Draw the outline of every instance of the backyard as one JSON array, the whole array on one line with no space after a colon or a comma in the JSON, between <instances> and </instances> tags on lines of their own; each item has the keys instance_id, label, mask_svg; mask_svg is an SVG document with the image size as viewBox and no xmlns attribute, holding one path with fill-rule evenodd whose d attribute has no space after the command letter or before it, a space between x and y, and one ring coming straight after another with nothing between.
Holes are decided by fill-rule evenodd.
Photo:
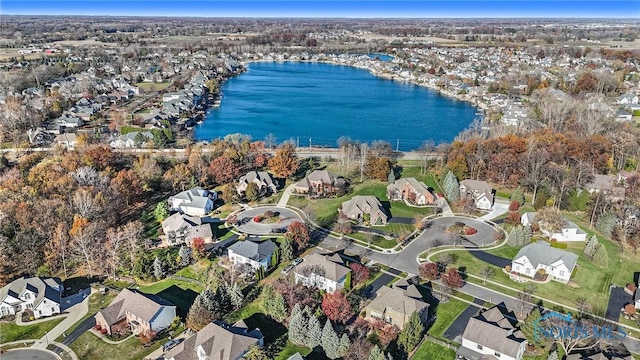
<instances>
[{"instance_id":1,"label":"backyard","mask_svg":"<svg viewBox=\"0 0 640 360\"><path fill-rule=\"evenodd\" d=\"M417 350L411 358L413 360L451 360L455 359L456 353L455 349L448 348L444 346L430 341L425 339Z\"/></svg>"},{"instance_id":2,"label":"backyard","mask_svg":"<svg viewBox=\"0 0 640 360\"><path fill-rule=\"evenodd\" d=\"M180 317L185 318L190 307L198 294L199 293L204 290L202 286L194 282L190 282L167 278L161 281L146 285L140 286L138 290L144 293L156 295L172 303L177 306L177 313Z\"/></svg>"},{"instance_id":3,"label":"backyard","mask_svg":"<svg viewBox=\"0 0 640 360\"><path fill-rule=\"evenodd\" d=\"M65 318L60 318L56 319L25 326L19 326L12 322L10 323L0 322L0 344L2 344L14 341L32 339L39 339L61 322Z\"/></svg>"}]
</instances>

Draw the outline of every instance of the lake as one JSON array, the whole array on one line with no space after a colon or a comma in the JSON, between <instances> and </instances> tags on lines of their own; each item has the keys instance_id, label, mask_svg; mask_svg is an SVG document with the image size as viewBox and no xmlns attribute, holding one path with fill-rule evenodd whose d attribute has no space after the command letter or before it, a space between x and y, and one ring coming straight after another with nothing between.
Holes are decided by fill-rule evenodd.
<instances>
[{"instance_id":1,"label":"lake","mask_svg":"<svg viewBox=\"0 0 640 360\"><path fill-rule=\"evenodd\" d=\"M436 143L450 142L474 120L476 111L470 104L443 96L432 90L410 84L377 78L364 69L322 63L302 62L257 62L249 64L248 71L225 82L221 87L224 95L220 107L209 111L203 123L195 128L195 140L212 140L233 133L249 134L254 140L262 140L270 133L274 134L279 143L290 139L302 146L318 146L337 147L337 139L342 136L369 143L375 140L387 141L402 151L416 150L427 140L432 140Z\"/></svg>"}]
</instances>

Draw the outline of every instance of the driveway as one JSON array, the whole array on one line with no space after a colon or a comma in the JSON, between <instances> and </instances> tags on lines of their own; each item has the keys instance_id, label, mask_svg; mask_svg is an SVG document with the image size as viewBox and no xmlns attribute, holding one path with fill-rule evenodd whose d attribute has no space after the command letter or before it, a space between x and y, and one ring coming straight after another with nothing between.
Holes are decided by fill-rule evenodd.
<instances>
[{"instance_id":1,"label":"driveway","mask_svg":"<svg viewBox=\"0 0 640 360\"><path fill-rule=\"evenodd\" d=\"M247 234L258 235L266 235L276 232L273 230L282 228L286 229L292 222L302 222L302 220L297 213L291 210L274 206L264 206L266 207L251 208L242 212L237 215L237 219L240 224L236 226L239 231ZM256 223L253 219L255 216L262 215L267 211L271 211L275 213L279 213L280 220L276 223L265 223L267 222Z\"/></svg>"},{"instance_id":2,"label":"driveway","mask_svg":"<svg viewBox=\"0 0 640 360\"><path fill-rule=\"evenodd\" d=\"M625 292L623 287L612 286L610 289L610 295L608 305L604 317L607 319L612 320L617 322L619 319L621 310L625 304L633 302L633 297Z\"/></svg>"},{"instance_id":3,"label":"driveway","mask_svg":"<svg viewBox=\"0 0 640 360\"><path fill-rule=\"evenodd\" d=\"M58 356L51 352L51 351L39 349L32 349L17 349L9 350L1 356L2 360L59 360Z\"/></svg>"},{"instance_id":4,"label":"driveway","mask_svg":"<svg viewBox=\"0 0 640 360\"><path fill-rule=\"evenodd\" d=\"M369 288L370 294L374 294L376 292L382 287L389 283L389 282L395 278L393 275L386 273L382 273L382 275L380 276L369 285L370 289Z\"/></svg>"},{"instance_id":5,"label":"driveway","mask_svg":"<svg viewBox=\"0 0 640 360\"><path fill-rule=\"evenodd\" d=\"M78 338L84 333L96 325L95 319L92 315L91 317L87 318L62 340L63 345L70 345Z\"/></svg>"},{"instance_id":6,"label":"driveway","mask_svg":"<svg viewBox=\"0 0 640 360\"><path fill-rule=\"evenodd\" d=\"M473 305L469 305L454 321L444 333L443 336L448 339L460 343L461 341L461 337L465 329L470 318L476 315L480 309L480 308ZM482 306L484 303L484 301L476 298L474 298L473 303Z\"/></svg>"},{"instance_id":7,"label":"driveway","mask_svg":"<svg viewBox=\"0 0 640 360\"><path fill-rule=\"evenodd\" d=\"M509 203L505 200L496 200L493 205L492 210L491 212L481 217L480 218L480 219L485 220L492 220L508 212Z\"/></svg>"},{"instance_id":8,"label":"driveway","mask_svg":"<svg viewBox=\"0 0 640 360\"><path fill-rule=\"evenodd\" d=\"M490 254L484 251L470 251L469 253L480 260L490 264L498 267L503 268L507 265L510 265L512 261L509 259Z\"/></svg>"},{"instance_id":9,"label":"driveway","mask_svg":"<svg viewBox=\"0 0 640 360\"><path fill-rule=\"evenodd\" d=\"M400 217L391 217L393 218L389 219L388 223L393 224L391 223L403 224L407 224L412 225L414 220L412 218Z\"/></svg>"}]
</instances>

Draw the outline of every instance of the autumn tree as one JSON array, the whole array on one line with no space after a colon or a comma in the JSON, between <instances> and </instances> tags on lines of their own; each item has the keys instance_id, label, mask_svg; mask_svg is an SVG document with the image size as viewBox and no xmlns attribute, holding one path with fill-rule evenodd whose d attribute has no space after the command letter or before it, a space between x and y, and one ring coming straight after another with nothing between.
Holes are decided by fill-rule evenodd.
<instances>
[{"instance_id":1,"label":"autumn tree","mask_svg":"<svg viewBox=\"0 0 640 360\"><path fill-rule=\"evenodd\" d=\"M564 225L565 221L564 217L561 212L557 208L553 207L546 207L539 210L536 216L534 221L538 223L540 230L546 233L551 237L551 234L556 233L560 231Z\"/></svg>"},{"instance_id":2,"label":"autumn tree","mask_svg":"<svg viewBox=\"0 0 640 360\"><path fill-rule=\"evenodd\" d=\"M352 277L354 286L361 283L365 282L369 277L369 269L365 266L359 263L353 262L355 263L350 264L349 268L351 269Z\"/></svg>"},{"instance_id":3,"label":"autumn tree","mask_svg":"<svg viewBox=\"0 0 640 360\"><path fill-rule=\"evenodd\" d=\"M285 234L285 238L288 238L294 241L298 250L301 251L306 248L308 243L310 239L309 230L307 226L297 221L292 223L288 226L287 231Z\"/></svg>"},{"instance_id":4,"label":"autumn tree","mask_svg":"<svg viewBox=\"0 0 640 360\"><path fill-rule=\"evenodd\" d=\"M268 161L269 168L276 177L283 178L288 178L294 175L298 168L298 160L294 146L291 142L285 142L277 148L275 156Z\"/></svg>"},{"instance_id":5,"label":"autumn tree","mask_svg":"<svg viewBox=\"0 0 640 360\"><path fill-rule=\"evenodd\" d=\"M438 264L434 262L428 262L420 265L418 269L419 271L419 276L424 279L430 281L434 280L438 278L440 273Z\"/></svg>"},{"instance_id":6,"label":"autumn tree","mask_svg":"<svg viewBox=\"0 0 640 360\"><path fill-rule=\"evenodd\" d=\"M95 257L98 252L100 247L98 242L99 230L95 223L89 222L88 219L80 215L76 214L73 220L73 224L69 232L73 239L76 251L80 254L84 261L89 277L93 277L93 269Z\"/></svg>"},{"instance_id":7,"label":"autumn tree","mask_svg":"<svg viewBox=\"0 0 640 360\"><path fill-rule=\"evenodd\" d=\"M371 178L376 180L383 181L387 181L389 173L393 170L393 164L392 160L388 157L384 156L380 157L376 157L372 155L368 159L366 167L366 175Z\"/></svg>"},{"instance_id":8,"label":"autumn tree","mask_svg":"<svg viewBox=\"0 0 640 360\"><path fill-rule=\"evenodd\" d=\"M120 170L117 174L111 181L111 186L116 189L125 201L127 207L133 199L134 200L140 196L140 189L142 189L142 181L136 173L132 170Z\"/></svg>"},{"instance_id":9,"label":"autumn tree","mask_svg":"<svg viewBox=\"0 0 640 360\"><path fill-rule=\"evenodd\" d=\"M241 175L242 169L233 159L226 155L222 155L217 157L212 160L209 167L209 171L214 180L216 184L224 184L229 183L236 179Z\"/></svg>"},{"instance_id":10,"label":"autumn tree","mask_svg":"<svg viewBox=\"0 0 640 360\"><path fill-rule=\"evenodd\" d=\"M446 274L443 278L443 282L448 286L449 286L455 289L455 288L459 288L463 286L464 282L462 277L457 269L453 267L452 267L450 268L449 268Z\"/></svg>"},{"instance_id":11,"label":"autumn tree","mask_svg":"<svg viewBox=\"0 0 640 360\"><path fill-rule=\"evenodd\" d=\"M327 293L323 296L322 305L322 309L325 315L331 320L336 322L345 323L350 319L353 314L353 311L346 296L342 291L336 291L332 293Z\"/></svg>"}]
</instances>

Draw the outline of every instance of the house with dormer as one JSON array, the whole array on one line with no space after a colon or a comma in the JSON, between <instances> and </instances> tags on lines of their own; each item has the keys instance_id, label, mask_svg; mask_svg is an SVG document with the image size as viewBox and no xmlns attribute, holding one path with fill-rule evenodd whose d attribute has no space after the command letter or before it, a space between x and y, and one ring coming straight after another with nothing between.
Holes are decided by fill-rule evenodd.
<instances>
[{"instance_id":1,"label":"house with dormer","mask_svg":"<svg viewBox=\"0 0 640 360\"><path fill-rule=\"evenodd\" d=\"M335 254L331 255L323 255L318 253L314 253L303 258L303 263L294 269L295 283L300 283L308 287L314 287L327 292L333 292L344 288L345 286L347 277L351 272L350 268L346 267L339 255Z\"/></svg>"},{"instance_id":2,"label":"house with dormer","mask_svg":"<svg viewBox=\"0 0 640 360\"><path fill-rule=\"evenodd\" d=\"M167 241L169 245L174 245L185 244L188 246L192 246L194 239L199 238L203 239L205 243L211 243L215 239L211 222L203 222L203 218L196 216L191 216L179 213L175 213L163 221L161 225L164 233L167 237Z\"/></svg>"},{"instance_id":3,"label":"house with dormer","mask_svg":"<svg viewBox=\"0 0 640 360\"><path fill-rule=\"evenodd\" d=\"M232 265L244 265L246 268L255 270L261 267L265 270L269 269L273 265L272 260L273 253L276 251L276 245L272 240L258 241L245 240L236 242L228 248L228 258Z\"/></svg>"},{"instance_id":4,"label":"house with dormer","mask_svg":"<svg viewBox=\"0 0 640 360\"><path fill-rule=\"evenodd\" d=\"M511 268L512 273L523 275L532 279L539 272L551 277L551 279L564 283L569 283L572 273L576 266L578 257L576 254L557 248L551 247L551 244L545 241L538 241L522 247L512 261Z\"/></svg>"},{"instance_id":5,"label":"house with dormer","mask_svg":"<svg viewBox=\"0 0 640 360\"><path fill-rule=\"evenodd\" d=\"M22 277L11 282L0 289L0 317L17 314L22 311L27 310L32 310L35 319L47 316L55 315L61 313L61 297L63 288L61 282L55 278L31 277Z\"/></svg>"},{"instance_id":6,"label":"house with dormer","mask_svg":"<svg viewBox=\"0 0 640 360\"><path fill-rule=\"evenodd\" d=\"M217 200L217 193L214 191L210 191L198 186L169 197L168 204L171 210L194 216L203 216L213 210L214 206L214 201Z\"/></svg>"},{"instance_id":7,"label":"house with dormer","mask_svg":"<svg viewBox=\"0 0 640 360\"><path fill-rule=\"evenodd\" d=\"M396 325L399 329L403 329L404 325L409 322L410 317L414 312L418 314L425 325L428 318L428 312L429 304L423 301L421 295L414 285L409 285L409 289L404 289L394 286L392 287L384 286L376 291L374 299L365 306L365 320L373 321L378 320L382 320L389 324ZM413 293L415 296L408 296ZM414 289L414 293L409 292Z\"/></svg>"},{"instance_id":8,"label":"house with dormer","mask_svg":"<svg viewBox=\"0 0 640 360\"><path fill-rule=\"evenodd\" d=\"M517 326L518 321L514 313L508 310L505 305L501 303L478 314L470 318L462 335L461 345L457 352L457 359L468 360L483 360L488 359L511 360L522 360L527 342L524 335Z\"/></svg>"},{"instance_id":9,"label":"house with dormer","mask_svg":"<svg viewBox=\"0 0 640 360\"><path fill-rule=\"evenodd\" d=\"M315 170L296 184L294 188L295 192L309 194L333 194L345 190L348 186L348 182L344 178L336 176L336 175L326 170Z\"/></svg>"},{"instance_id":10,"label":"house with dormer","mask_svg":"<svg viewBox=\"0 0 640 360\"><path fill-rule=\"evenodd\" d=\"M258 192L261 196L270 193L274 194L277 193L278 181L273 178L270 174L264 171L250 171L239 179L236 189L237 193L242 196L245 192L249 184L252 183L256 186Z\"/></svg>"},{"instance_id":11,"label":"house with dormer","mask_svg":"<svg viewBox=\"0 0 640 360\"><path fill-rule=\"evenodd\" d=\"M461 197L466 198L473 202L473 203L477 209L489 210L493 207L494 201L495 191L490 184L485 181L467 179L460 182L459 188Z\"/></svg>"},{"instance_id":12,"label":"house with dormer","mask_svg":"<svg viewBox=\"0 0 640 360\"><path fill-rule=\"evenodd\" d=\"M430 205L435 203L436 197L428 186L412 177L407 178L402 178L395 181L387 186L387 196L390 201L407 201L419 205Z\"/></svg>"},{"instance_id":13,"label":"house with dormer","mask_svg":"<svg viewBox=\"0 0 640 360\"><path fill-rule=\"evenodd\" d=\"M357 221L359 223L364 222L366 218L371 225L386 225L388 221L388 216L379 200L374 195L358 195L342 203L339 211L350 219Z\"/></svg>"}]
</instances>

